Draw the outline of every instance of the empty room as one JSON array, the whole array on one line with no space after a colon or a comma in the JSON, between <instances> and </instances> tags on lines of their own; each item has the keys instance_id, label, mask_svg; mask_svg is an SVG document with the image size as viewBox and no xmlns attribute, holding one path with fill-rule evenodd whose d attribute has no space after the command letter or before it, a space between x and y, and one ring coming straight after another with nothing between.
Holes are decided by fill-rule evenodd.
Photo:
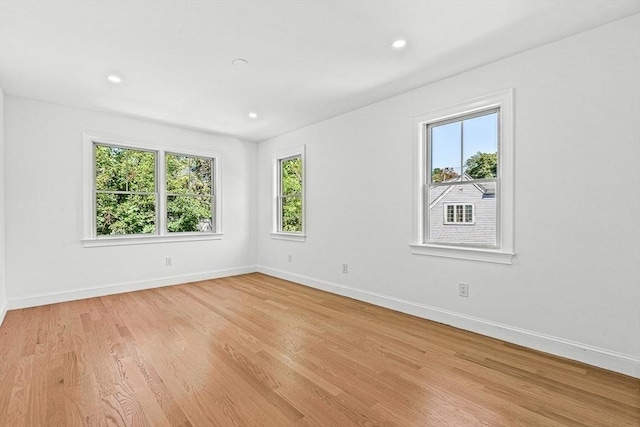
<instances>
[{"instance_id":1,"label":"empty room","mask_svg":"<svg viewBox=\"0 0 640 427\"><path fill-rule=\"evenodd\" d=\"M248 426L386 426L409 427L454 426L640 426L640 0L232 1L0 0L0 426Z\"/></svg>"}]
</instances>

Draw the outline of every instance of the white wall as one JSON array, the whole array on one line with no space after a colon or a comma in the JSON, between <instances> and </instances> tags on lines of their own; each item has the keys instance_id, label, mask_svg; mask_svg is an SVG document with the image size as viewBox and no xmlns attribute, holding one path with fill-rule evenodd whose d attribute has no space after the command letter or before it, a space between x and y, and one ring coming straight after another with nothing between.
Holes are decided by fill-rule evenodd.
<instances>
[{"instance_id":1,"label":"white wall","mask_svg":"<svg viewBox=\"0 0 640 427\"><path fill-rule=\"evenodd\" d=\"M497 62L273 139L258 145L259 185L258 270L433 319L640 377L640 128L640 18L636 16ZM512 266L411 255L408 246L412 239L412 116L510 87L515 88L516 257ZM307 242L301 243L270 239L271 152L306 143L307 193ZM459 282L470 283L470 296L464 299L457 296ZM349 263L349 274L341 274L341 264ZM293 263L287 263L287 254L293 254Z\"/></svg>"},{"instance_id":2,"label":"white wall","mask_svg":"<svg viewBox=\"0 0 640 427\"><path fill-rule=\"evenodd\" d=\"M6 190L6 276L9 307L13 308L83 297L250 271L255 270L255 216L254 185L257 148L255 143L106 114L7 96L5 100ZM210 149L221 154L223 240L162 243L157 244L84 248L81 242L83 226L82 221L83 195L82 135L84 131L110 135L134 141ZM173 256L173 267L164 267L164 256Z\"/></svg>"},{"instance_id":3,"label":"white wall","mask_svg":"<svg viewBox=\"0 0 640 427\"><path fill-rule=\"evenodd\" d=\"M5 173L4 154L5 150L4 135L4 93L1 87L0 89L0 324L2 323L7 309L7 302L5 286L5 251L4 247L5 237L5 205L4 201L5 197Z\"/></svg>"}]
</instances>

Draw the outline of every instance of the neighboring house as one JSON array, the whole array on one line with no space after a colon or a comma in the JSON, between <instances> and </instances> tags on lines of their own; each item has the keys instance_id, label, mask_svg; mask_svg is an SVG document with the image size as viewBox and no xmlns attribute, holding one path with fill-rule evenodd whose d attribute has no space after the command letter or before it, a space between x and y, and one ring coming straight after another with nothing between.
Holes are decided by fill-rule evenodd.
<instances>
[{"instance_id":1,"label":"neighboring house","mask_svg":"<svg viewBox=\"0 0 640 427\"><path fill-rule=\"evenodd\" d=\"M496 238L496 210L495 183L455 185L455 184L457 178L444 182L450 182L454 185L431 187L430 192L429 217L429 225L430 241L444 243L458 243L476 246L494 246ZM464 174L461 182L473 180L469 175Z\"/></svg>"}]
</instances>

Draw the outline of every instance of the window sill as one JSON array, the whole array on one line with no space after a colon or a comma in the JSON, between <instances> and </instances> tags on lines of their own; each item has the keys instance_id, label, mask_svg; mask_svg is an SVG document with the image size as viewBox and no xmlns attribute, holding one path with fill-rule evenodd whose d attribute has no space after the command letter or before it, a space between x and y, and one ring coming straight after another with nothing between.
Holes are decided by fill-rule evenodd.
<instances>
[{"instance_id":1,"label":"window sill","mask_svg":"<svg viewBox=\"0 0 640 427\"><path fill-rule=\"evenodd\" d=\"M303 242L307 239L305 234L292 233L272 232L270 233L273 240L274 239L279 240L283 240L299 242Z\"/></svg>"},{"instance_id":2,"label":"window sill","mask_svg":"<svg viewBox=\"0 0 640 427\"><path fill-rule=\"evenodd\" d=\"M222 240L223 233L182 233L179 235L159 235L139 236L141 235L131 236L103 237L84 239L82 241L84 247L95 247L114 246L161 243L194 241L215 240Z\"/></svg>"},{"instance_id":3,"label":"window sill","mask_svg":"<svg viewBox=\"0 0 640 427\"><path fill-rule=\"evenodd\" d=\"M417 244L410 244L412 254L449 258L504 264L512 264L512 260L515 255L514 253L498 251L497 250L474 248L441 246L437 245Z\"/></svg>"}]
</instances>

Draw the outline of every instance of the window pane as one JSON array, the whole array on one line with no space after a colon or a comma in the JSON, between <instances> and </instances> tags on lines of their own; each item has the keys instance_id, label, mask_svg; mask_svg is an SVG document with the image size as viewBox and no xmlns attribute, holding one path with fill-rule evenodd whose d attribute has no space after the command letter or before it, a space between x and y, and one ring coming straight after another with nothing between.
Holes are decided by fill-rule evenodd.
<instances>
[{"instance_id":1,"label":"window pane","mask_svg":"<svg viewBox=\"0 0 640 427\"><path fill-rule=\"evenodd\" d=\"M464 172L472 178L479 179L497 177L498 126L498 112L485 115L469 119L463 121L463 146L464 162L463 164Z\"/></svg>"},{"instance_id":2,"label":"window pane","mask_svg":"<svg viewBox=\"0 0 640 427\"><path fill-rule=\"evenodd\" d=\"M461 128L462 130L461 122L455 122L453 123L430 127L431 149L431 182L440 182L456 178L460 176L461 162Z\"/></svg>"},{"instance_id":3,"label":"window pane","mask_svg":"<svg viewBox=\"0 0 640 427\"><path fill-rule=\"evenodd\" d=\"M96 190L120 191L143 192L155 192L155 153L153 152L100 145L95 145L95 160Z\"/></svg>"},{"instance_id":4,"label":"window pane","mask_svg":"<svg viewBox=\"0 0 640 427\"><path fill-rule=\"evenodd\" d=\"M301 157L292 157L294 158L285 159L280 161L281 175L281 195L299 195L302 191L302 161Z\"/></svg>"},{"instance_id":5,"label":"window pane","mask_svg":"<svg viewBox=\"0 0 640 427\"><path fill-rule=\"evenodd\" d=\"M167 192L171 194L211 195L212 183L212 160L208 158L195 157L171 154L166 154L166 160L167 182Z\"/></svg>"},{"instance_id":6,"label":"window pane","mask_svg":"<svg viewBox=\"0 0 640 427\"><path fill-rule=\"evenodd\" d=\"M452 205L447 205L447 217L446 221L449 222L454 222L454 217L455 219L454 212L454 208L456 208Z\"/></svg>"},{"instance_id":7,"label":"window pane","mask_svg":"<svg viewBox=\"0 0 640 427\"><path fill-rule=\"evenodd\" d=\"M281 209L281 216L282 220L281 225L281 231L288 232L302 232L302 198L299 196L286 197L282 198Z\"/></svg>"},{"instance_id":8,"label":"window pane","mask_svg":"<svg viewBox=\"0 0 640 427\"><path fill-rule=\"evenodd\" d=\"M465 205L465 222L469 223L473 222L473 205Z\"/></svg>"},{"instance_id":9,"label":"window pane","mask_svg":"<svg viewBox=\"0 0 640 427\"><path fill-rule=\"evenodd\" d=\"M96 225L97 235L151 234L155 233L156 209L156 198L152 195L143 195L100 193L96 195Z\"/></svg>"},{"instance_id":10,"label":"window pane","mask_svg":"<svg viewBox=\"0 0 640 427\"><path fill-rule=\"evenodd\" d=\"M446 186L431 186L429 192L429 203L427 207L429 228L429 242L436 243L491 247L496 245L496 211L495 184L483 186L461 183L456 185ZM475 219L473 214L475 208Z\"/></svg>"},{"instance_id":11,"label":"window pane","mask_svg":"<svg viewBox=\"0 0 640 427\"><path fill-rule=\"evenodd\" d=\"M212 198L209 196L193 196L180 195L176 196L167 196L167 230L170 232L209 232L213 231L212 204Z\"/></svg>"}]
</instances>

